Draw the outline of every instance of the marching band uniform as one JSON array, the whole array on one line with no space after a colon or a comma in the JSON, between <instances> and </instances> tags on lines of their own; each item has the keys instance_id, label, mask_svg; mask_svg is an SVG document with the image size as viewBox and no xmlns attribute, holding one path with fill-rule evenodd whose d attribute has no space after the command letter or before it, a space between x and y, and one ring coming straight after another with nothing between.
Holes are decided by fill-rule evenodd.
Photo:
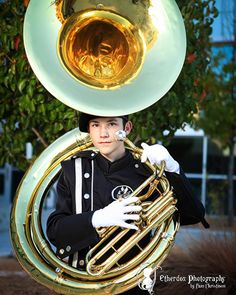
<instances>
[{"instance_id":1,"label":"marching band uniform","mask_svg":"<svg viewBox=\"0 0 236 295\"><path fill-rule=\"evenodd\" d=\"M105 158L99 153L92 151L84 151L73 157L73 158L62 163L62 171L57 185L58 197L56 205L56 210L50 215L47 225L47 234L50 242L57 247L57 255L61 258L70 257L69 261L74 267L83 268L85 264L84 257L87 252L89 247L95 244L99 241L98 235L91 221L93 213L97 210L103 208L116 199L124 192L130 193L138 187L151 174L146 165L135 159L128 150L125 156L117 161L111 162ZM178 200L177 205L178 211L180 215L180 224L184 225L202 222L205 227L209 227L204 218L205 211L203 205L195 196L189 182L180 168L180 174L165 171L165 173L171 185ZM81 164L79 169L77 164L79 160Z\"/></svg>"}]
</instances>

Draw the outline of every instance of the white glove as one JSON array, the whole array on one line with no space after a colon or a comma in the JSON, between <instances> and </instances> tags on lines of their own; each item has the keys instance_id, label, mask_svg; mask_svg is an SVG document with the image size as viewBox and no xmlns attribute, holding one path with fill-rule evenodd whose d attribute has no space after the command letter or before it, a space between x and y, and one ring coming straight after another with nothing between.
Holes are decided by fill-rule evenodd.
<instances>
[{"instance_id":1,"label":"white glove","mask_svg":"<svg viewBox=\"0 0 236 295\"><path fill-rule=\"evenodd\" d=\"M138 230L138 227L133 224L128 223L125 221L130 220L139 220L139 214L134 214L134 212L140 212L142 208L141 206L135 205L131 203L135 203L138 199L138 197L127 197L129 198L114 201L107 206L102 209L95 211L92 217L92 224L94 228L100 227L117 226L123 227L126 228Z\"/></svg>"},{"instance_id":2,"label":"white glove","mask_svg":"<svg viewBox=\"0 0 236 295\"><path fill-rule=\"evenodd\" d=\"M180 171L179 163L173 159L173 158L169 153L168 151L164 146L157 144L149 146L148 144L144 143L141 144L143 151L141 158L141 162L145 162L147 159L149 160L151 164L155 164L160 165L162 160L164 160L166 164L165 171L178 173L179 175Z\"/></svg>"}]
</instances>

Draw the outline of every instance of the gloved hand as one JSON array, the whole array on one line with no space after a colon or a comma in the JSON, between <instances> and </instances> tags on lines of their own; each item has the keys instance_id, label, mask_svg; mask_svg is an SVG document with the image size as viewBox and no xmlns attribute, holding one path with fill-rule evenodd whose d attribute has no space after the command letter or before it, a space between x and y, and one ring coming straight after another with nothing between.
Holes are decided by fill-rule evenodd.
<instances>
[{"instance_id":1,"label":"gloved hand","mask_svg":"<svg viewBox=\"0 0 236 295\"><path fill-rule=\"evenodd\" d=\"M149 160L151 164L155 164L160 165L162 160L164 160L166 164L165 171L178 173L179 175L180 168L178 162L174 160L172 156L170 155L168 151L164 146L157 144L149 146L148 144L144 143L141 144L141 145L143 149L143 153L141 157L141 162L145 162L147 159Z\"/></svg>"},{"instance_id":2,"label":"gloved hand","mask_svg":"<svg viewBox=\"0 0 236 295\"><path fill-rule=\"evenodd\" d=\"M94 228L99 227L118 226L126 228L138 230L138 227L133 224L128 223L125 221L130 220L138 220L139 218L139 214L137 214L141 211L142 207L137 205L130 205L138 200L138 197L127 197L129 198L114 201L107 206L102 209L95 211L92 217L92 224ZM133 212L137 212L136 214Z\"/></svg>"}]
</instances>

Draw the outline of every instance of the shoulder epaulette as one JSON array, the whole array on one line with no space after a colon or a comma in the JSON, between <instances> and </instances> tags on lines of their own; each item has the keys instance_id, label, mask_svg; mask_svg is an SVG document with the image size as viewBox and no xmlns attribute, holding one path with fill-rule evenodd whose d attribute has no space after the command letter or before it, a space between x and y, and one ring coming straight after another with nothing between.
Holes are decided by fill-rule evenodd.
<instances>
[{"instance_id":1,"label":"shoulder epaulette","mask_svg":"<svg viewBox=\"0 0 236 295\"><path fill-rule=\"evenodd\" d=\"M93 159L97 154L97 152L93 150L86 150L81 152L80 152L75 155L71 157L71 159L82 158L86 158Z\"/></svg>"}]
</instances>

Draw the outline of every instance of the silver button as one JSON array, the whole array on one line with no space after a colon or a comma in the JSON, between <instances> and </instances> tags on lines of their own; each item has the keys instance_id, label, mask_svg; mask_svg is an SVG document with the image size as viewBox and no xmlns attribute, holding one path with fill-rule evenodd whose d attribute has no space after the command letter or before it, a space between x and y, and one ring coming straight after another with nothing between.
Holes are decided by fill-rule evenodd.
<instances>
[{"instance_id":1,"label":"silver button","mask_svg":"<svg viewBox=\"0 0 236 295\"><path fill-rule=\"evenodd\" d=\"M95 155L95 153L92 153L91 156L94 157Z\"/></svg>"},{"instance_id":2,"label":"silver button","mask_svg":"<svg viewBox=\"0 0 236 295\"><path fill-rule=\"evenodd\" d=\"M59 252L62 256L64 253L64 249L60 249Z\"/></svg>"},{"instance_id":3,"label":"silver button","mask_svg":"<svg viewBox=\"0 0 236 295\"><path fill-rule=\"evenodd\" d=\"M68 245L66 248L66 250L68 253L71 249L71 246Z\"/></svg>"},{"instance_id":4,"label":"silver button","mask_svg":"<svg viewBox=\"0 0 236 295\"><path fill-rule=\"evenodd\" d=\"M84 199L89 199L90 197L90 195L86 193L85 195L84 193Z\"/></svg>"},{"instance_id":5,"label":"silver button","mask_svg":"<svg viewBox=\"0 0 236 295\"><path fill-rule=\"evenodd\" d=\"M103 9L104 7L104 5L100 3L101 4L97 4L96 8L99 9Z\"/></svg>"},{"instance_id":6,"label":"silver button","mask_svg":"<svg viewBox=\"0 0 236 295\"><path fill-rule=\"evenodd\" d=\"M135 164L135 168L139 168L139 164Z\"/></svg>"},{"instance_id":7,"label":"silver button","mask_svg":"<svg viewBox=\"0 0 236 295\"><path fill-rule=\"evenodd\" d=\"M79 263L80 266L84 266L85 262L84 260L80 260Z\"/></svg>"},{"instance_id":8,"label":"silver button","mask_svg":"<svg viewBox=\"0 0 236 295\"><path fill-rule=\"evenodd\" d=\"M84 176L85 178L89 178L90 176L90 174L89 173L85 173Z\"/></svg>"}]
</instances>

